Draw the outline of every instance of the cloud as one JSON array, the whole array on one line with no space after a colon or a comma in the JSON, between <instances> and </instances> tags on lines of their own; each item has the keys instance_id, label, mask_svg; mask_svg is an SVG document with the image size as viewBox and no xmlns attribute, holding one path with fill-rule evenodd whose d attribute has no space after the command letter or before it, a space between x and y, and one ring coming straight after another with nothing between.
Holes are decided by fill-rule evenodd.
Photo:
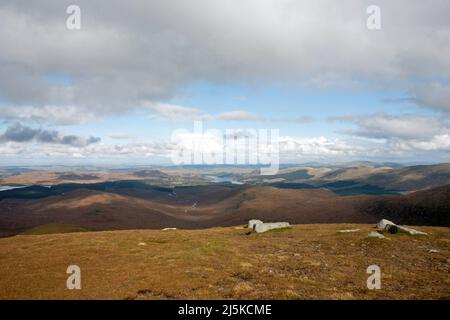
<instances>
[{"instance_id":1,"label":"cloud","mask_svg":"<svg viewBox=\"0 0 450 320\"><path fill-rule=\"evenodd\" d=\"M43 124L70 125L84 123L95 119L95 115L77 106L52 105L38 106L0 106L0 119L13 122L17 121Z\"/></svg>"},{"instance_id":2,"label":"cloud","mask_svg":"<svg viewBox=\"0 0 450 320\"><path fill-rule=\"evenodd\" d=\"M194 108L186 107L172 104L160 103L144 102L143 104L146 110L151 112L154 114L149 115L147 119L156 120L198 120L207 119L211 116L207 114L203 114L201 110Z\"/></svg>"},{"instance_id":3,"label":"cloud","mask_svg":"<svg viewBox=\"0 0 450 320\"><path fill-rule=\"evenodd\" d=\"M108 137L115 140L130 140L135 139L135 137L127 133L123 132L114 132L110 134L109 135Z\"/></svg>"},{"instance_id":4,"label":"cloud","mask_svg":"<svg viewBox=\"0 0 450 320\"><path fill-rule=\"evenodd\" d=\"M294 0L254 0L234 1L168 0L161 3L134 0L125 2L116 0L78 1L82 15L81 31L68 31L65 26L65 9L71 2L44 0L34 3L24 0L7 0L0 3L0 19L2 26L0 33L0 96L2 113L14 119L23 120L23 113L10 110L26 106L34 108L34 116L50 123L63 123L69 121L59 111L65 106L72 106L81 117L74 117L73 122L146 108L140 101L158 102L176 96L185 85L198 81L214 83L286 84L297 86L330 87L379 85L410 89L415 80L437 83L424 92L416 91L419 101L438 110L448 110L445 85L450 79L450 47L448 39L450 3L446 0L436 0L433 7L422 1L395 1L381 0L377 3L382 9L382 29L376 32L367 30L365 23L368 2L356 0L342 2ZM60 75L74 81L48 81L51 75Z\"/></svg>"},{"instance_id":5,"label":"cloud","mask_svg":"<svg viewBox=\"0 0 450 320\"><path fill-rule=\"evenodd\" d=\"M342 121L351 122L356 125L356 129L343 130L342 133L346 134L375 139L393 139L391 138L425 140L440 134L444 134L450 131L450 120L436 117L428 116L403 115L397 116L387 115L383 113L361 116L338 117L337 119Z\"/></svg>"},{"instance_id":6,"label":"cloud","mask_svg":"<svg viewBox=\"0 0 450 320\"><path fill-rule=\"evenodd\" d=\"M418 104L425 107L439 111L450 112L450 85L446 85L439 83L435 82L430 84L416 87L415 91L416 99L415 99Z\"/></svg>"},{"instance_id":7,"label":"cloud","mask_svg":"<svg viewBox=\"0 0 450 320\"><path fill-rule=\"evenodd\" d=\"M314 161L331 162L355 160L390 161L399 161L410 160L413 155L423 160L438 161L447 159L450 151L450 135L444 134L435 136L427 140L412 140L391 139L384 141L375 141L357 138L343 138L309 137L281 136L279 140L280 163L292 163ZM171 141L137 141L121 144L86 144L82 146L75 146L56 143L45 143L35 144L11 141L7 143L0 143L0 154L2 154L2 163L12 158L11 163L28 159L37 159L43 163L63 159L64 163L68 163L74 159L90 161L87 163L103 163L132 164L136 163L155 164L172 164L170 155L181 147L189 149L192 147L192 138L200 138L196 133L186 133L178 137L181 140ZM205 152L219 152L221 144L219 140L222 137L208 133L198 146Z\"/></svg>"},{"instance_id":8,"label":"cloud","mask_svg":"<svg viewBox=\"0 0 450 320\"><path fill-rule=\"evenodd\" d=\"M312 122L313 118L308 116L288 117L266 117L250 112L242 110L235 110L237 111L223 112L216 116L217 119L225 121L247 121L266 122L275 123L273 122L295 123L302 124Z\"/></svg>"},{"instance_id":9,"label":"cloud","mask_svg":"<svg viewBox=\"0 0 450 320\"><path fill-rule=\"evenodd\" d=\"M450 119L441 117L433 116L401 115L395 116L379 113L379 114L360 116L349 116L337 117L331 120L353 123L357 128L352 129L342 130L340 133L357 137L379 140L383 140L383 149L386 155L404 152L411 155L415 152L450 152Z\"/></svg>"},{"instance_id":10,"label":"cloud","mask_svg":"<svg viewBox=\"0 0 450 320\"><path fill-rule=\"evenodd\" d=\"M222 113L217 116L218 120L233 121L259 121L263 118L253 113L241 110L236 110L238 111L231 111Z\"/></svg>"},{"instance_id":11,"label":"cloud","mask_svg":"<svg viewBox=\"0 0 450 320\"><path fill-rule=\"evenodd\" d=\"M36 141L42 143L56 144L67 145L74 147L83 147L100 142L101 138L95 137L84 138L74 135L64 135L56 131L52 131L40 129L36 129L17 123L8 127L6 130L0 137L0 143L10 142L21 143Z\"/></svg>"},{"instance_id":12,"label":"cloud","mask_svg":"<svg viewBox=\"0 0 450 320\"><path fill-rule=\"evenodd\" d=\"M447 113L450 112L450 85L437 82L431 82L433 83L424 84L416 86L411 90L409 97L391 98L386 98L381 101L385 103L402 104L414 104L418 106L436 111Z\"/></svg>"}]
</instances>

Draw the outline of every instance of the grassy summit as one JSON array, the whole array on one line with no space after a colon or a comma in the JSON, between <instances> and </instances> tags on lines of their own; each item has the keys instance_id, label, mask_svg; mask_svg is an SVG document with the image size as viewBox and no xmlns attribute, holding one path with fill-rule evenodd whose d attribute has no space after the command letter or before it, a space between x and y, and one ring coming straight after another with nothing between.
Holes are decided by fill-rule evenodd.
<instances>
[{"instance_id":1,"label":"grassy summit","mask_svg":"<svg viewBox=\"0 0 450 320\"><path fill-rule=\"evenodd\" d=\"M450 235L449 229L444 227L417 227L431 235L414 237L410 236L386 235L390 240L366 238L367 233L374 230L372 225L322 224L318 225L297 225L283 231L246 235L246 229L232 227L197 230L177 230L173 231L139 230L20 236L0 239L0 299L51 299L181 299L185 298L202 299L206 298L219 299L382 299L450 299L449 271ZM73 264L81 267L82 290L66 290L67 267ZM367 267L373 264L380 266L382 274L382 290L367 290ZM357 229L361 231L339 234L338 229Z\"/></svg>"}]
</instances>

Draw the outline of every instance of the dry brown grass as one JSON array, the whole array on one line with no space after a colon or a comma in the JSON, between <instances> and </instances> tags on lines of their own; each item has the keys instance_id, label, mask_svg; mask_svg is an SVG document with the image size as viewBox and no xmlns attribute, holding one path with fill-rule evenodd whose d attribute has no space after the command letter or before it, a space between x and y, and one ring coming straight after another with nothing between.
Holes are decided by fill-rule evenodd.
<instances>
[{"instance_id":1,"label":"dry brown grass","mask_svg":"<svg viewBox=\"0 0 450 320\"><path fill-rule=\"evenodd\" d=\"M449 269L450 232L448 228L423 227L419 228L432 234L419 237L388 235L391 240L370 239L365 237L374 227L367 225L329 224L325 225L297 225L285 231L246 235L247 230L232 227L196 230L159 231L146 230L22 236L0 239L0 299L7 299L245 299L450 299ZM82 290L66 290L66 267L72 263L81 267ZM368 290L366 286L366 268L372 264L378 264L382 271L382 290ZM354 233L337 233L338 229L362 229ZM429 249L437 249L438 253L430 253Z\"/></svg>"}]
</instances>

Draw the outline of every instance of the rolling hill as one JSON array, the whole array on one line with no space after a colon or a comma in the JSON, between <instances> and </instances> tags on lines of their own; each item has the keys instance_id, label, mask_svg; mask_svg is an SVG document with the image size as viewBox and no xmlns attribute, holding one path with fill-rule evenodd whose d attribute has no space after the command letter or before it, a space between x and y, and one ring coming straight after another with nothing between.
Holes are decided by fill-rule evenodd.
<instances>
[{"instance_id":1,"label":"rolling hill","mask_svg":"<svg viewBox=\"0 0 450 320\"><path fill-rule=\"evenodd\" d=\"M244 185L218 184L172 188L157 187L137 182L117 182L98 185L91 185L89 189L84 185L64 185L54 188L45 188L49 193L32 198L24 188L13 197L0 200L0 235L5 236L16 234L41 225L52 224L67 224L90 230L155 229L172 227L193 229L244 224L250 219L256 218L268 221L285 221L304 224L319 223L373 223L381 218L391 218L400 223L412 224L449 226L450 222L448 213L450 185L406 195L380 196L367 196L363 195L342 197L327 189L285 189ZM21 191L24 198L20 198Z\"/></svg>"}]
</instances>

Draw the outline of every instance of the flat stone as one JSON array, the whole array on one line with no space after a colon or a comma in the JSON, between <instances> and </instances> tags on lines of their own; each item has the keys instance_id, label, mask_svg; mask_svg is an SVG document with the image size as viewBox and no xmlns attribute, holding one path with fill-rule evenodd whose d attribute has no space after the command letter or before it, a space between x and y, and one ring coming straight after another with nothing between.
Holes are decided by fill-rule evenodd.
<instances>
[{"instance_id":1,"label":"flat stone","mask_svg":"<svg viewBox=\"0 0 450 320\"><path fill-rule=\"evenodd\" d=\"M389 239L387 238L383 235L375 231L372 231L371 233L370 231L367 237L372 238Z\"/></svg>"},{"instance_id":2,"label":"flat stone","mask_svg":"<svg viewBox=\"0 0 450 320\"><path fill-rule=\"evenodd\" d=\"M276 222L274 223L259 223L255 225L255 229L254 229L257 233L261 233L266 232L270 230L286 228L290 227L290 224L287 222Z\"/></svg>"},{"instance_id":3,"label":"flat stone","mask_svg":"<svg viewBox=\"0 0 450 320\"><path fill-rule=\"evenodd\" d=\"M338 230L339 233L348 233L360 231L360 229L347 229L343 230Z\"/></svg>"},{"instance_id":4,"label":"flat stone","mask_svg":"<svg viewBox=\"0 0 450 320\"><path fill-rule=\"evenodd\" d=\"M401 226L397 226L399 230L399 232L403 233L407 233L411 235L427 235L427 233L413 229Z\"/></svg>"}]
</instances>

